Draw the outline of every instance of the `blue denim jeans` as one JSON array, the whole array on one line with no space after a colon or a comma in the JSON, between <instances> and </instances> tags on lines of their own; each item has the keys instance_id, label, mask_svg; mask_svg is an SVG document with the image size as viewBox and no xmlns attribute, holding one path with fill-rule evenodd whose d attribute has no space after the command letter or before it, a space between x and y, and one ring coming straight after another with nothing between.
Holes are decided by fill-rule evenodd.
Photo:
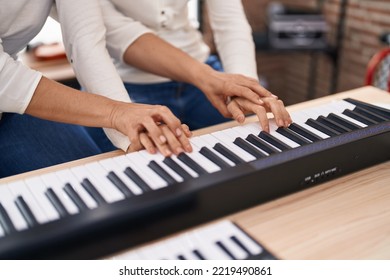
<instances>
[{"instance_id":1,"label":"blue denim jeans","mask_svg":"<svg viewBox=\"0 0 390 280\"><path fill-rule=\"evenodd\" d=\"M85 130L84 127L73 125L52 122L36 118L26 115L22 115L10 113L4 113L0 122L0 178L54 165L94 155L101 153L101 151Z\"/></svg>"},{"instance_id":2,"label":"blue denim jeans","mask_svg":"<svg viewBox=\"0 0 390 280\"><path fill-rule=\"evenodd\" d=\"M191 84L181 82L171 81L167 82L150 84L138 84L124 83L127 90L132 101L138 103L158 105L164 105L168 107L181 122L187 124L191 130L194 130L224 122L231 120L223 117L200 90ZM114 149L114 148L101 129L91 128L87 128L87 130L95 141L104 152L109 151ZM211 55L206 62L214 69L218 71L223 71L221 63L217 56Z\"/></svg>"},{"instance_id":3,"label":"blue denim jeans","mask_svg":"<svg viewBox=\"0 0 390 280\"><path fill-rule=\"evenodd\" d=\"M212 105L204 94L197 88L191 84L180 82L173 81L169 82L150 84L135 84L125 83L126 88L132 101L138 103L166 105L181 121L189 126L191 130L198 129L230 120L223 117L216 108ZM219 72L223 70L219 59L215 56L210 56L206 63Z\"/></svg>"}]
</instances>

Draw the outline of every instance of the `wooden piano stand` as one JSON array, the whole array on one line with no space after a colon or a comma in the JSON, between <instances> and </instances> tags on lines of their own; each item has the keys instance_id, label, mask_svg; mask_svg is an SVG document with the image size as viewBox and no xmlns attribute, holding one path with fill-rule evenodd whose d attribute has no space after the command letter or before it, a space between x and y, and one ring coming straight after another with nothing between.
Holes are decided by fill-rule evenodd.
<instances>
[{"instance_id":1,"label":"wooden piano stand","mask_svg":"<svg viewBox=\"0 0 390 280\"><path fill-rule=\"evenodd\" d=\"M233 221L246 231L279 259L390 259L390 160L383 163L316 186L254 207L225 217L217 221L227 219ZM288 107L290 112L300 110L328 102L334 99L349 97L372 103L390 104L390 95L373 87L365 87L294 105ZM120 150L113 152L11 177L1 179L0 183L7 183L33 175L37 175L110 157L121 154ZM194 135L201 135L237 125L231 122L195 131ZM246 122L255 121L256 117L250 117ZM216 221L211 221L205 224L212 224ZM367 147L368 150L376 147ZM382 153L390 153L389 150Z\"/></svg>"}]
</instances>

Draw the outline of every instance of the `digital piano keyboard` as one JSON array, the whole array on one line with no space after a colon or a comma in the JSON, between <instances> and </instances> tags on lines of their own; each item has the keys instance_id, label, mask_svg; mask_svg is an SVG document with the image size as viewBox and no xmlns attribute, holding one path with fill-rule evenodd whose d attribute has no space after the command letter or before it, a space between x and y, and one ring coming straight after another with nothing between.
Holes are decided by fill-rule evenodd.
<instances>
[{"instance_id":1,"label":"digital piano keyboard","mask_svg":"<svg viewBox=\"0 0 390 280\"><path fill-rule=\"evenodd\" d=\"M347 98L291 113L293 124L288 128L277 128L272 121L270 133L262 132L258 123L251 123L192 138L194 153L164 158L160 155L151 155L143 151L122 155L36 176L0 184L0 258L6 259L67 258L98 258L120 250L141 244L288 194L299 191L317 184L390 159L390 110Z\"/></svg>"},{"instance_id":2,"label":"digital piano keyboard","mask_svg":"<svg viewBox=\"0 0 390 280\"><path fill-rule=\"evenodd\" d=\"M277 259L267 249L256 241L242 229L232 222L227 221L223 221L184 233L174 237L132 250L117 254L109 258L115 260L208 260L272 260Z\"/></svg>"}]
</instances>

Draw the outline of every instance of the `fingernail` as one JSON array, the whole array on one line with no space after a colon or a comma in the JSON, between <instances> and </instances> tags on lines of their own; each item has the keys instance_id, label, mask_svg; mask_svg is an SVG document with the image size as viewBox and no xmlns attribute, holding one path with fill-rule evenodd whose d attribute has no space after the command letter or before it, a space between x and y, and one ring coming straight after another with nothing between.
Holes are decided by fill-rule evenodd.
<instances>
[{"instance_id":1,"label":"fingernail","mask_svg":"<svg viewBox=\"0 0 390 280\"><path fill-rule=\"evenodd\" d=\"M240 123L242 123L245 119L246 118L242 115L240 115L237 117L237 121Z\"/></svg>"},{"instance_id":2,"label":"fingernail","mask_svg":"<svg viewBox=\"0 0 390 280\"><path fill-rule=\"evenodd\" d=\"M264 103L264 101L260 98L258 98L258 103L261 105L265 104Z\"/></svg>"},{"instance_id":3,"label":"fingernail","mask_svg":"<svg viewBox=\"0 0 390 280\"><path fill-rule=\"evenodd\" d=\"M165 156L169 156L173 153L168 149L166 149L165 152Z\"/></svg>"},{"instance_id":4,"label":"fingernail","mask_svg":"<svg viewBox=\"0 0 390 280\"><path fill-rule=\"evenodd\" d=\"M279 127L280 127L284 126L284 122L281 120L279 120L278 123Z\"/></svg>"},{"instance_id":5,"label":"fingernail","mask_svg":"<svg viewBox=\"0 0 390 280\"><path fill-rule=\"evenodd\" d=\"M176 150L176 154L180 154L181 153L185 151L180 147L179 146Z\"/></svg>"},{"instance_id":6,"label":"fingernail","mask_svg":"<svg viewBox=\"0 0 390 280\"><path fill-rule=\"evenodd\" d=\"M176 130L176 134L179 138L182 134L182 130L179 128L177 128Z\"/></svg>"},{"instance_id":7,"label":"fingernail","mask_svg":"<svg viewBox=\"0 0 390 280\"><path fill-rule=\"evenodd\" d=\"M152 148L148 151L152 154L155 154L156 152L157 151L153 148Z\"/></svg>"},{"instance_id":8,"label":"fingernail","mask_svg":"<svg viewBox=\"0 0 390 280\"><path fill-rule=\"evenodd\" d=\"M192 152L192 146L190 145L186 145L186 147L185 147L187 152Z\"/></svg>"},{"instance_id":9,"label":"fingernail","mask_svg":"<svg viewBox=\"0 0 390 280\"><path fill-rule=\"evenodd\" d=\"M277 96L273 94L271 94L272 96L273 97L277 99L278 99L278 96Z\"/></svg>"},{"instance_id":10,"label":"fingernail","mask_svg":"<svg viewBox=\"0 0 390 280\"><path fill-rule=\"evenodd\" d=\"M167 140L165 136L161 135L159 138L162 143L165 143Z\"/></svg>"}]
</instances>

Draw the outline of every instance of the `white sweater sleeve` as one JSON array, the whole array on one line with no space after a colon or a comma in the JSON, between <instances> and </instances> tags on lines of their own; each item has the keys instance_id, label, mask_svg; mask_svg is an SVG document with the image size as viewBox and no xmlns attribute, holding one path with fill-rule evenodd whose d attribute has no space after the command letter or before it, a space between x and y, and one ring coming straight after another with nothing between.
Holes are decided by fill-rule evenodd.
<instances>
[{"instance_id":1,"label":"white sweater sleeve","mask_svg":"<svg viewBox=\"0 0 390 280\"><path fill-rule=\"evenodd\" d=\"M153 31L145 26L141 22L136 21L117 10L110 0L99 0L102 10L104 21L106 28L107 47L110 54L115 60L123 62L123 56L128 47L136 40L142 35L146 33L154 33Z\"/></svg>"},{"instance_id":2,"label":"white sweater sleeve","mask_svg":"<svg viewBox=\"0 0 390 280\"><path fill-rule=\"evenodd\" d=\"M20 62L16 61L3 51L3 49L0 38L0 108L0 112L11 112L23 114L29 103L42 76L40 73L34 70L30 69Z\"/></svg>"},{"instance_id":3,"label":"white sweater sleeve","mask_svg":"<svg viewBox=\"0 0 390 280\"><path fill-rule=\"evenodd\" d=\"M126 90L113 64L106 48L105 33L106 30L104 25L101 8L98 0L78 1L80 0L56 0L56 4L58 16L61 25L65 49L69 60L81 85L89 92L102 95L115 100L126 102L131 102ZM113 129L105 129L106 134L115 146L126 151L130 143L128 137Z\"/></svg>"},{"instance_id":4,"label":"white sweater sleeve","mask_svg":"<svg viewBox=\"0 0 390 280\"><path fill-rule=\"evenodd\" d=\"M220 56L225 72L242 74L253 78L258 79L254 44L252 36L252 31L244 12L241 0L206 0L211 25L218 53Z\"/></svg>"}]
</instances>

